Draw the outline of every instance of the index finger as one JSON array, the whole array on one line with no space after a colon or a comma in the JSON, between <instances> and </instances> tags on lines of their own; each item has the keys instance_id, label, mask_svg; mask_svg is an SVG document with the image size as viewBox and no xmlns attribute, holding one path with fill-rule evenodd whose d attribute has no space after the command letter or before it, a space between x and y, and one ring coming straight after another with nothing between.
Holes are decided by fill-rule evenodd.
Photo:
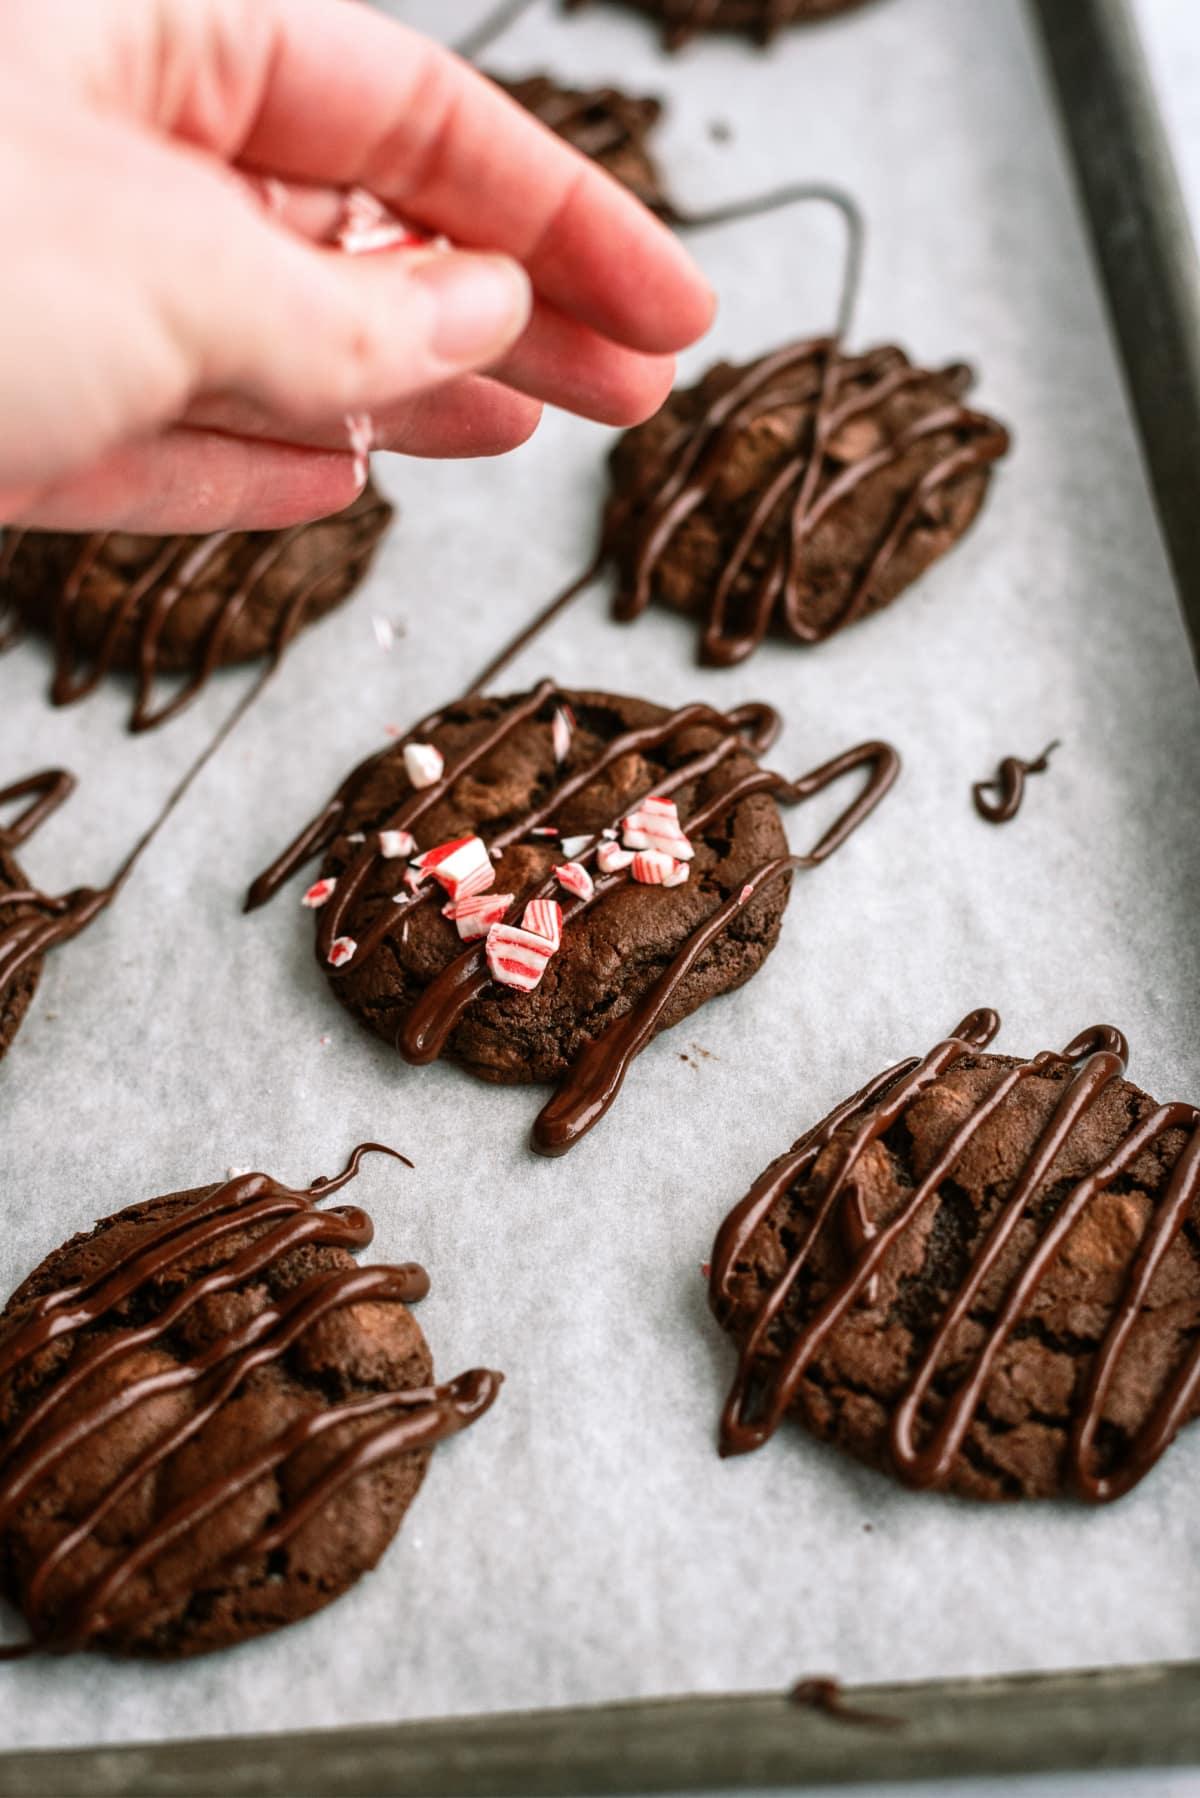
<instances>
[{"instance_id":1,"label":"index finger","mask_svg":"<svg viewBox=\"0 0 1200 1798\"><path fill-rule=\"evenodd\" d=\"M684 348L706 330L715 307L710 288L678 240L627 192L452 53L363 6L320 0L272 0L270 7L255 7L255 25L268 33L257 96L240 95L253 120L239 151L241 161L290 179L364 186L408 219L467 247L503 251L521 261L544 299L605 335L640 351L661 354Z\"/></svg>"}]
</instances>

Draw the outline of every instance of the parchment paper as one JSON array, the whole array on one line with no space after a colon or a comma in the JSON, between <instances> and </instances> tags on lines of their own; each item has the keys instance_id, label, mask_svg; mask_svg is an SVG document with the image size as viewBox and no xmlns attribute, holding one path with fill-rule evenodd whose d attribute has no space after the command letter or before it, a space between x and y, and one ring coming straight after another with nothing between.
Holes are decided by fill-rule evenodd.
<instances>
[{"instance_id":1,"label":"parchment paper","mask_svg":"<svg viewBox=\"0 0 1200 1798\"><path fill-rule=\"evenodd\" d=\"M509 1375L492 1415L437 1455L425 1489L380 1570L317 1620L236 1652L160 1669L76 1659L0 1669L4 1737L13 1746L310 1726L675 1692L781 1686L805 1671L888 1679L1184 1656L1200 1652L1198 1429L1115 1508L984 1508L909 1494L786 1428L764 1452L722 1465L713 1432L733 1357L708 1317L700 1272L717 1222L769 1157L887 1061L925 1048L978 1003L1003 1011L1003 1047L1027 1054L1110 1018L1131 1037L1133 1076L1163 1099L1200 1092L1195 919L1200 732L1192 670L1047 103L1018 0L884 0L837 24L789 36L769 58L723 41L666 62L641 21L600 7L568 22L541 9L494 52L495 67L612 79L671 98L660 150L682 199L702 204L803 174L839 178L865 201L872 230L857 342L896 339L921 358L979 362L982 400L1015 426L1016 449L970 537L892 611L811 653L771 645L741 672L697 671L692 630L667 613L618 629L593 593L515 670L683 699L772 699L790 720L777 759L796 771L867 735L891 737L905 757L903 781L872 823L825 869L798 879L780 945L764 975L652 1046L609 1119L565 1162L538 1161L524 1146L538 1093L489 1089L446 1067L412 1071L339 1012L314 964L297 886L253 919L237 914L243 887L357 760L470 676L488 652L591 554L608 432L559 416L508 462L457 466L381 461L378 473L403 510L366 592L306 636L108 917L57 956L1 1077L4 1291L64 1236L131 1201L256 1165L298 1182L335 1168L359 1137L384 1137L411 1153L416 1172L369 1163L353 1196L375 1214L379 1257L422 1259L434 1282L420 1315L444 1375L482 1361ZM123 736L124 691L57 714L44 703L48 656L32 644L0 662L0 766L11 776L53 760L82 771L82 792L27 853L35 875L65 885L105 870L245 683L244 672L216 681L199 706L149 742ZM836 225L796 213L695 240L724 300L719 326L689 367L826 327L838 274ZM1064 746L1010 828L978 822L967 789L1006 752L1033 754L1055 735ZM372 615L404 620L408 634L390 655L376 645ZM448 28L432 0L405 15ZM788 827L799 846L817 826L801 812Z\"/></svg>"}]
</instances>

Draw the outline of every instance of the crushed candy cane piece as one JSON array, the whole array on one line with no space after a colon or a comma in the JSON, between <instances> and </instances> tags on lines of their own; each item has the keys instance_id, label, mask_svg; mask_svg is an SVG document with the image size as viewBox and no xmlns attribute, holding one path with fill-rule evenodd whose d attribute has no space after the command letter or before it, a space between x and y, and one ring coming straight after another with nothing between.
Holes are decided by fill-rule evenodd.
<instances>
[{"instance_id":1,"label":"crushed candy cane piece","mask_svg":"<svg viewBox=\"0 0 1200 1798\"><path fill-rule=\"evenodd\" d=\"M452 901L488 890L495 884L496 871L486 847L478 836L471 836L428 852L418 860L422 877L431 875L446 889Z\"/></svg>"},{"instance_id":2,"label":"crushed candy cane piece","mask_svg":"<svg viewBox=\"0 0 1200 1798\"><path fill-rule=\"evenodd\" d=\"M357 941L349 936L342 936L335 939L329 949L327 959L331 966L340 967L352 959L357 949Z\"/></svg>"},{"instance_id":3,"label":"crushed candy cane piece","mask_svg":"<svg viewBox=\"0 0 1200 1798\"><path fill-rule=\"evenodd\" d=\"M415 839L409 831L397 830L380 830L379 835L379 851L385 859L394 859L412 856L416 846Z\"/></svg>"},{"instance_id":4,"label":"crushed candy cane piece","mask_svg":"<svg viewBox=\"0 0 1200 1798\"><path fill-rule=\"evenodd\" d=\"M342 217L336 235L337 246L348 254L356 255L397 247L424 247L431 241L427 235L406 224L393 213L370 191L357 186L348 190L344 199Z\"/></svg>"},{"instance_id":5,"label":"crushed candy cane piece","mask_svg":"<svg viewBox=\"0 0 1200 1798\"><path fill-rule=\"evenodd\" d=\"M562 910L558 902L551 899L535 899L526 904L520 925L525 931L534 933L549 942L553 950L557 950L561 941Z\"/></svg>"},{"instance_id":6,"label":"crushed candy cane piece","mask_svg":"<svg viewBox=\"0 0 1200 1798\"><path fill-rule=\"evenodd\" d=\"M575 725L574 714L569 706L561 705L555 709L552 721L552 746L556 762L562 763L568 756Z\"/></svg>"},{"instance_id":7,"label":"crushed candy cane piece","mask_svg":"<svg viewBox=\"0 0 1200 1798\"><path fill-rule=\"evenodd\" d=\"M405 734L403 728L397 725L390 723L384 726L384 732L389 738L396 739L401 738Z\"/></svg>"},{"instance_id":8,"label":"crushed candy cane piece","mask_svg":"<svg viewBox=\"0 0 1200 1798\"><path fill-rule=\"evenodd\" d=\"M538 985L554 948L548 939L536 933L506 923L495 923L489 929L486 940L486 958L490 974L498 983L526 992L531 991Z\"/></svg>"},{"instance_id":9,"label":"crushed candy cane piece","mask_svg":"<svg viewBox=\"0 0 1200 1798\"><path fill-rule=\"evenodd\" d=\"M571 861L554 869L555 877L565 889L584 901L591 900L595 891L594 882L588 870L576 861Z\"/></svg>"},{"instance_id":10,"label":"crushed candy cane piece","mask_svg":"<svg viewBox=\"0 0 1200 1798\"><path fill-rule=\"evenodd\" d=\"M542 838L557 838L559 835L557 828L549 826L539 826L537 827L532 827L529 834L532 836Z\"/></svg>"},{"instance_id":11,"label":"crushed candy cane piece","mask_svg":"<svg viewBox=\"0 0 1200 1798\"><path fill-rule=\"evenodd\" d=\"M365 833L361 831L355 831L347 835L345 840L349 843L358 845L365 843Z\"/></svg>"},{"instance_id":12,"label":"crushed candy cane piece","mask_svg":"<svg viewBox=\"0 0 1200 1798\"><path fill-rule=\"evenodd\" d=\"M562 838L562 849L566 858L572 861L577 860L584 851L591 846L594 838L590 835L577 835Z\"/></svg>"},{"instance_id":13,"label":"crushed candy cane piece","mask_svg":"<svg viewBox=\"0 0 1200 1798\"><path fill-rule=\"evenodd\" d=\"M615 842L605 841L598 845L596 859L598 868L605 874L621 871L629 867L634 859L634 852L623 848Z\"/></svg>"},{"instance_id":14,"label":"crushed candy cane piece","mask_svg":"<svg viewBox=\"0 0 1200 1798\"><path fill-rule=\"evenodd\" d=\"M467 941L486 936L492 925L500 922L513 902L514 895L486 893L452 901L442 908L443 916L455 923L460 939Z\"/></svg>"},{"instance_id":15,"label":"crushed candy cane piece","mask_svg":"<svg viewBox=\"0 0 1200 1798\"><path fill-rule=\"evenodd\" d=\"M627 848L662 852L678 860L691 860L695 850L680 826L676 804L671 800L652 796L647 798L623 821L622 840Z\"/></svg>"},{"instance_id":16,"label":"crushed candy cane piece","mask_svg":"<svg viewBox=\"0 0 1200 1798\"><path fill-rule=\"evenodd\" d=\"M253 1172L252 1168L248 1166L229 1166L226 1171L227 1179L232 1180L241 1178Z\"/></svg>"},{"instance_id":17,"label":"crushed candy cane piece","mask_svg":"<svg viewBox=\"0 0 1200 1798\"><path fill-rule=\"evenodd\" d=\"M353 470L355 481L360 488L366 484L369 467L369 456L375 440L375 428L373 418L369 412L345 414L345 424L350 448L353 458Z\"/></svg>"},{"instance_id":18,"label":"crushed candy cane piece","mask_svg":"<svg viewBox=\"0 0 1200 1798\"><path fill-rule=\"evenodd\" d=\"M409 743L404 747L403 756L406 773L413 786L420 789L431 786L442 776L444 769L444 758L439 750L431 744L421 743Z\"/></svg>"},{"instance_id":19,"label":"crushed candy cane piece","mask_svg":"<svg viewBox=\"0 0 1200 1798\"><path fill-rule=\"evenodd\" d=\"M743 904L753 895L754 889L752 885L746 883L741 890L739 896L739 903Z\"/></svg>"},{"instance_id":20,"label":"crushed candy cane piece","mask_svg":"<svg viewBox=\"0 0 1200 1798\"><path fill-rule=\"evenodd\" d=\"M322 1034L318 1040L320 1046L324 1047L329 1046L332 1040L331 1036L328 1034Z\"/></svg>"},{"instance_id":21,"label":"crushed candy cane piece","mask_svg":"<svg viewBox=\"0 0 1200 1798\"><path fill-rule=\"evenodd\" d=\"M380 614L374 614L372 620L372 627L377 644L383 651L389 651L394 648L397 638L396 629L392 621Z\"/></svg>"},{"instance_id":22,"label":"crushed candy cane piece","mask_svg":"<svg viewBox=\"0 0 1200 1798\"><path fill-rule=\"evenodd\" d=\"M311 909L318 909L326 904L336 888L336 880L329 878L322 878L311 885L302 896L301 903L304 907Z\"/></svg>"},{"instance_id":23,"label":"crushed candy cane piece","mask_svg":"<svg viewBox=\"0 0 1200 1798\"><path fill-rule=\"evenodd\" d=\"M683 884L689 877L689 870L686 862L677 861L670 855L658 850L644 850L634 854L630 870L633 879L642 884L672 887Z\"/></svg>"}]
</instances>

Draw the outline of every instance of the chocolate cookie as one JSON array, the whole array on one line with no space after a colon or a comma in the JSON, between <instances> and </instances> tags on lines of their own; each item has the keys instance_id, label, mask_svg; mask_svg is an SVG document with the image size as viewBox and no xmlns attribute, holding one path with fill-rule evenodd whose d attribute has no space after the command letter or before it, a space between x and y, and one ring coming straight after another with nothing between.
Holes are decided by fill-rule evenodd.
<instances>
[{"instance_id":1,"label":"chocolate cookie","mask_svg":"<svg viewBox=\"0 0 1200 1798\"><path fill-rule=\"evenodd\" d=\"M559 1090L538 1116L532 1142L541 1153L562 1153L595 1124L611 1104L635 1055L658 1033L754 975L775 945L794 867L825 858L870 811L894 778L898 761L886 744L863 744L794 783L758 766L780 723L770 707L747 706L726 715L699 703L670 712L645 700L559 691L547 680L529 694L504 698L466 697L360 766L297 841L252 887L247 907L263 903L308 856L323 851L320 878L304 897L318 912L317 955L343 1005L415 1064L446 1055L480 1078L503 1083L558 1082ZM867 786L808 858L790 856L777 806L798 801L856 767L868 771Z\"/></svg>"},{"instance_id":2,"label":"chocolate cookie","mask_svg":"<svg viewBox=\"0 0 1200 1798\"><path fill-rule=\"evenodd\" d=\"M57 664L50 694L55 704L68 704L89 694L111 670L133 671L137 687L129 728L144 731L173 717L193 698L216 668L269 655L277 660L298 630L338 605L363 578L393 510L370 483L352 506L336 516L283 531L159 537L107 532L85 536L54 532L9 530L0 549L0 605L55 642ZM170 697L156 704L152 692L160 674L189 676Z\"/></svg>"},{"instance_id":3,"label":"chocolate cookie","mask_svg":"<svg viewBox=\"0 0 1200 1798\"><path fill-rule=\"evenodd\" d=\"M64 896L45 894L27 879L13 853L75 789L74 777L62 770L45 770L0 789L0 809L22 798L28 802L18 815L0 828L0 1060L4 1057L36 992L46 953L83 929L111 900L114 889L81 888Z\"/></svg>"},{"instance_id":4,"label":"chocolate cookie","mask_svg":"<svg viewBox=\"0 0 1200 1798\"><path fill-rule=\"evenodd\" d=\"M700 660L725 666L748 657L769 632L802 644L812 644L888 604L964 534L982 505L993 463L1007 452L1010 436L994 419L961 404L972 377L965 365L922 371L894 346L849 356L827 339L786 346L747 365L716 364L695 387L675 391L654 418L620 437L611 455L612 493L606 516L605 545L618 570L615 616L633 619L652 601L702 617Z\"/></svg>"},{"instance_id":5,"label":"chocolate cookie","mask_svg":"<svg viewBox=\"0 0 1200 1798\"><path fill-rule=\"evenodd\" d=\"M535 75L518 80L490 77L514 99L563 139L619 180L654 211L670 210L659 172L648 148L647 140L662 114L662 103L655 97L633 97L616 88L575 89L563 86L545 75Z\"/></svg>"},{"instance_id":6,"label":"chocolate cookie","mask_svg":"<svg viewBox=\"0 0 1200 1798\"><path fill-rule=\"evenodd\" d=\"M864 0L623 0L626 5L662 22L664 47L677 50L698 35L725 32L746 35L765 47L784 27L821 20L864 4ZM580 10L586 0L566 0L567 10Z\"/></svg>"},{"instance_id":7,"label":"chocolate cookie","mask_svg":"<svg viewBox=\"0 0 1200 1798\"><path fill-rule=\"evenodd\" d=\"M1023 1060L983 1052L1000 1025L995 1013L978 1010L926 1056L894 1066L817 1125L771 1166L722 1226L713 1253L710 1294L714 1312L740 1346L739 1370L721 1420L723 1454L760 1447L789 1411L816 1435L911 1484L987 1499L1072 1495L1094 1503L1119 1498L1141 1479L1200 1407L1200 1111L1185 1104L1159 1105L1124 1078L1127 1049L1121 1034L1107 1025L1084 1031L1062 1051Z\"/></svg>"},{"instance_id":8,"label":"chocolate cookie","mask_svg":"<svg viewBox=\"0 0 1200 1798\"><path fill-rule=\"evenodd\" d=\"M360 1146L341 1176L293 1192L260 1172L130 1206L54 1251L17 1291L0 1316L0 1589L24 1613L31 1640L7 1654L92 1648L133 1655L175 1658L221 1648L301 1619L333 1600L379 1560L422 1482L433 1445L481 1416L497 1394L500 1376L479 1369L434 1387L429 1349L407 1306L426 1292L429 1280L417 1265L358 1267L352 1256L372 1240L371 1220L354 1206L322 1211L314 1204L350 1180L369 1145Z\"/></svg>"}]
</instances>

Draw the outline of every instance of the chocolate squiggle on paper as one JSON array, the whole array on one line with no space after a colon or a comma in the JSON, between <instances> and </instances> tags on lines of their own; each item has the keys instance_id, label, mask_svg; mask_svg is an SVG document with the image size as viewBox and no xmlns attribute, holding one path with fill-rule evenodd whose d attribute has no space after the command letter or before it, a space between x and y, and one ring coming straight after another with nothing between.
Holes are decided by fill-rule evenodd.
<instances>
[{"instance_id":1,"label":"chocolate squiggle on paper","mask_svg":"<svg viewBox=\"0 0 1200 1798\"><path fill-rule=\"evenodd\" d=\"M476 1421L493 1403L503 1376L479 1368L437 1387L372 1392L308 1413L272 1440L248 1445L242 1460L180 1498L87 1582L68 1616L50 1616L50 1588L121 1500L177 1454L260 1367L281 1362L320 1319L357 1302L413 1304L428 1292L428 1276L415 1263L323 1272L294 1285L249 1319L217 1335L189 1360L134 1378L118 1392L80 1406L69 1401L101 1369L162 1341L186 1313L253 1278L266 1284L271 1268L303 1244L325 1244L357 1253L373 1238L371 1219L354 1206L320 1212L315 1203L351 1181L368 1151L404 1157L378 1143L359 1144L342 1173L295 1192L259 1171L238 1175L207 1191L158 1226L125 1262L107 1265L93 1279L43 1294L26 1305L0 1340L0 1383L20 1382L49 1345L70 1338L71 1355L17 1413L18 1421L0 1435L0 1536L67 1455L100 1439L112 1420L171 1391L197 1390L194 1409L133 1458L33 1567L20 1570L19 1600L31 1634L27 1642L0 1650L0 1659L102 1646L132 1580L152 1568L182 1538L204 1541L203 1522L253 1482L279 1470L280 1507L258 1533L230 1547L220 1539L207 1573L268 1556L320 1513L339 1490L382 1461L434 1445ZM253 1238L229 1259L184 1284L144 1323L127 1322L122 1312L140 1292L161 1299L171 1268L250 1230ZM339 1426L364 1418L378 1419L306 1485L295 1485L305 1449ZM166 1608L181 1595L156 1584L154 1596Z\"/></svg>"},{"instance_id":2,"label":"chocolate squiggle on paper","mask_svg":"<svg viewBox=\"0 0 1200 1798\"><path fill-rule=\"evenodd\" d=\"M1022 1082L1046 1069L1071 1069L1053 1114L1011 1179L1007 1195L943 1313L891 1416L888 1450L898 1476L916 1487L946 1487L1001 1350L1021 1326L1043 1278L1072 1230L1100 1195L1118 1186L1127 1168L1169 1130L1186 1131L1185 1143L1146 1229L1130 1250L1124 1285L1081 1388L1072 1398L1068 1472L1077 1495L1090 1503L1108 1502L1128 1492L1159 1459L1193 1409L1200 1386L1200 1341L1183 1342L1179 1359L1141 1427L1103 1472L1097 1469L1097 1441L1106 1402L1125 1345L1163 1257L1189 1224L1200 1188L1200 1110L1182 1103L1161 1105L1132 1127L1105 1159L1059 1192L1042 1222L1037 1244L1009 1285L1001 1307L969 1355L932 1426L923 1413L934 1383L944 1394L944 1352L986 1279L1047 1183L1053 1165L1107 1085L1124 1076L1128 1052L1124 1036L1110 1025L1086 1029L1059 1053L1046 1051L1004 1073L990 1093L964 1118L896 1214L860 1243L844 1278L799 1326L779 1356L765 1354L768 1337L804 1271L821 1232L852 1202L856 1168L867 1149L895 1125L918 1095L960 1061L986 1047L1000 1027L995 1011L975 1011L922 1059L910 1059L888 1070L827 1116L765 1173L722 1225L712 1255L709 1298L719 1315L755 1232L785 1193L809 1176L823 1150L837 1141L836 1159L823 1179L818 1212L773 1288L764 1294L721 1417L720 1448L725 1456L755 1450L774 1434L826 1340L865 1292L891 1247L955 1171L985 1123L1011 1101L1019 1105Z\"/></svg>"},{"instance_id":3,"label":"chocolate squiggle on paper","mask_svg":"<svg viewBox=\"0 0 1200 1798\"><path fill-rule=\"evenodd\" d=\"M972 792L975 809L983 819L994 824L1008 822L1016 816L1022 803L1027 776L1047 771L1050 755L1061 745L1056 738L1035 759L1027 762L1014 756L1004 757L993 777L973 784Z\"/></svg>"},{"instance_id":4,"label":"chocolate squiggle on paper","mask_svg":"<svg viewBox=\"0 0 1200 1798\"><path fill-rule=\"evenodd\" d=\"M811 22L862 5L866 0L624 0L635 9L661 22L663 47L670 52L681 49L698 36L711 32L734 33L748 36L761 47L767 48L786 27ZM580 11L588 0L562 0L566 11Z\"/></svg>"},{"instance_id":5,"label":"chocolate squiggle on paper","mask_svg":"<svg viewBox=\"0 0 1200 1798\"><path fill-rule=\"evenodd\" d=\"M879 803L898 775L900 759L889 745L873 741L856 746L795 780L757 767L680 822L686 834L699 834L751 793L768 792L781 804L799 804L849 774L862 770L866 784L807 854L776 857L765 862L695 930L630 1010L589 1041L533 1126L533 1148L546 1155L564 1154L601 1120L619 1093L632 1061L652 1039L673 995L708 946L730 927L757 894L799 869L815 867L842 845ZM623 757L661 748L698 723L717 727L722 733L712 748L690 757L640 795L625 795L607 824L611 829L648 796L668 797L743 747L761 755L775 739L781 722L772 707L750 704L725 715L702 703L679 708L660 722L620 733L591 761L560 779L550 792L486 843L493 856L551 822L562 807ZM405 1060L420 1065L438 1058L470 1004L492 986L483 942L465 946L430 983L408 1011L395 1043ZM508 709L434 784L413 791L380 828L416 834L423 817L528 719L551 715L563 696L548 679ZM391 744L357 768L287 850L254 881L247 897L247 910L265 903L301 865L333 846L357 792L382 759L402 752L403 745ZM350 909L380 862L379 832L375 830L354 853L317 920L318 955L327 963L331 945L342 933ZM330 975L335 978L377 952L416 907L431 904L441 891L430 878L390 906L359 936L352 956ZM563 907L564 950L571 922L628 885L629 871L595 875L592 897L570 899ZM562 896L552 875L518 895L505 921L517 923L530 900ZM597 834L572 858L592 870L601 837ZM422 741L438 726L438 713L417 725L405 742Z\"/></svg>"}]
</instances>

